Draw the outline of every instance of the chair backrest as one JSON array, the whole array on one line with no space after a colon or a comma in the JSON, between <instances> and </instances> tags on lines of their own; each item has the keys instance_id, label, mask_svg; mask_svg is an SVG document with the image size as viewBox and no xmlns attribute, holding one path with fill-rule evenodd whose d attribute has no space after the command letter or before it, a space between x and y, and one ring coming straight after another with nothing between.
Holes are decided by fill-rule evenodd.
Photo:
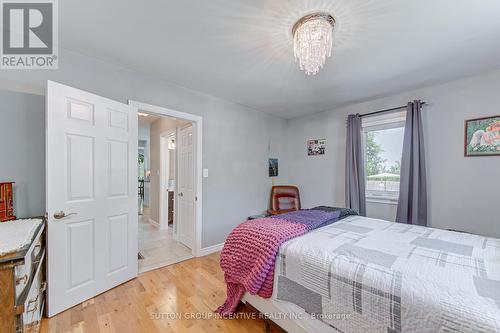
<instances>
[{"instance_id":1,"label":"chair backrest","mask_svg":"<svg viewBox=\"0 0 500 333\"><path fill-rule=\"evenodd\" d=\"M282 185L280 186L273 186L271 190L270 201L270 208L268 212L271 214L278 214L290 211L300 210L300 199L299 190L296 186L286 185Z\"/></svg>"}]
</instances>

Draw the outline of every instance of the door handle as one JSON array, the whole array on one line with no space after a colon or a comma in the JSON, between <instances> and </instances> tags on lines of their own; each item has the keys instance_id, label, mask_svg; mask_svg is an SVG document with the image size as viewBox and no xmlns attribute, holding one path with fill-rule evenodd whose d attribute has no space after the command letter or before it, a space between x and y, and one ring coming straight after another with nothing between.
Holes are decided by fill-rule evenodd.
<instances>
[{"instance_id":1,"label":"door handle","mask_svg":"<svg viewBox=\"0 0 500 333\"><path fill-rule=\"evenodd\" d=\"M183 197L183 192L181 192L179 193L178 194L179 197Z\"/></svg>"},{"instance_id":2,"label":"door handle","mask_svg":"<svg viewBox=\"0 0 500 333\"><path fill-rule=\"evenodd\" d=\"M60 219L71 216L72 215L77 215L77 213L72 213L66 214L65 212L61 211L56 211L53 216L54 216L55 219Z\"/></svg>"}]
</instances>

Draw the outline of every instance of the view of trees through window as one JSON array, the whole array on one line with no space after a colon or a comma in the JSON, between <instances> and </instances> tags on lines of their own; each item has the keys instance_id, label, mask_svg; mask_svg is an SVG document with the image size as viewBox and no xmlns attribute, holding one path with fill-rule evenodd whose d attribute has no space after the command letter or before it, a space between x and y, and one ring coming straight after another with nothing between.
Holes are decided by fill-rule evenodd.
<instances>
[{"instance_id":1,"label":"view of trees through window","mask_svg":"<svg viewBox=\"0 0 500 333\"><path fill-rule=\"evenodd\" d=\"M399 194L399 186L401 163L402 148L404 132L404 127L398 127L394 128L380 130L365 131L365 162L366 184L366 193L367 197L378 197L382 196L390 198L397 198Z\"/></svg>"}]
</instances>

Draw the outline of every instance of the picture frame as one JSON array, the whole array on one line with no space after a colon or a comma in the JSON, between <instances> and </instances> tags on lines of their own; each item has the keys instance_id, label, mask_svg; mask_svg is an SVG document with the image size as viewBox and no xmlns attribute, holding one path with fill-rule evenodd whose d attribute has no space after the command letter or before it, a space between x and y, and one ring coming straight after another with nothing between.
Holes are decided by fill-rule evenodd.
<instances>
[{"instance_id":1,"label":"picture frame","mask_svg":"<svg viewBox=\"0 0 500 333\"><path fill-rule=\"evenodd\" d=\"M277 158L269 158L269 177L276 177L279 175L278 160Z\"/></svg>"},{"instance_id":2,"label":"picture frame","mask_svg":"<svg viewBox=\"0 0 500 333\"><path fill-rule=\"evenodd\" d=\"M500 115L492 116L465 120L464 125L464 156L469 157L500 156Z\"/></svg>"},{"instance_id":3,"label":"picture frame","mask_svg":"<svg viewBox=\"0 0 500 333\"><path fill-rule=\"evenodd\" d=\"M326 149L326 139L313 139L307 141L307 148L308 156L312 156L325 155Z\"/></svg>"}]
</instances>

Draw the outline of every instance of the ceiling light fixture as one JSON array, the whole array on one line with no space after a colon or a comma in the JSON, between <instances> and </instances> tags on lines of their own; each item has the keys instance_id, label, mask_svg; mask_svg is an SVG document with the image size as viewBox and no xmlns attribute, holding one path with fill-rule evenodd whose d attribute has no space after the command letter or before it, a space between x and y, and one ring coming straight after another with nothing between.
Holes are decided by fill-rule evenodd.
<instances>
[{"instance_id":1,"label":"ceiling light fixture","mask_svg":"<svg viewBox=\"0 0 500 333\"><path fill-rule=\"evenodd\" d=\"M149 114L140 112L138 112L138 115L141 116L145 117L149 116Z\"/></svg>"},{"instance_id":2,"label":"ceiling light fixture","mask_svg":"<svg viewBox=\"0 0 500 333\"><path fill-rule=\"evenodd\" d=\"M330 14L319 12L304 16L295 23L292 30L294 45L294 52L295 60L299 62L299 67L308 75L316 75L326 62L326 58L331 56L332 46L332 41L333 29L335 24L335 20Z\"/></svg>"}]
</instances>

